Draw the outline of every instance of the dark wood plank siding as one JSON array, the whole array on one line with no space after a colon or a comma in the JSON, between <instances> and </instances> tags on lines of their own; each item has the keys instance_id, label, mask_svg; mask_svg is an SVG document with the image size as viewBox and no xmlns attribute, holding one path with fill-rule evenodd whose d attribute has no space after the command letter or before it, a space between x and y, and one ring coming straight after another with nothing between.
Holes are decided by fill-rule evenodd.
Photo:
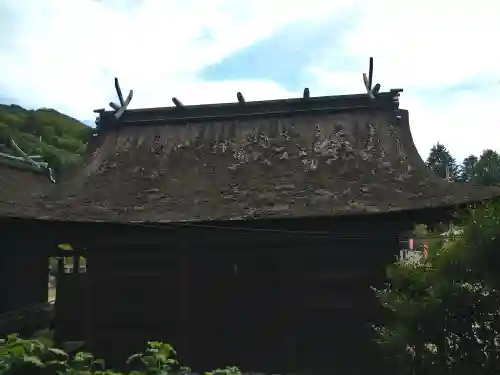
<instances>
[{"instance_id":1,"label":"dark wood plank siding","mask_svg":"<svg viewBox=\"0 0 500 375\"><path fill-rule=\"evenodd\" d=\"M312 251L300 258L295 276L297 280L296 297L300 301L295 328L297 332L298 352L297 357L299 370L304 371L327 372L332 369L343 370L352 369L358 366L365 366L377 357L372 352L372 336L371 323L377 319L379 307L369 286L374 286L383 282L384 270L388 257L384 254L396 250L389 241L365 240L356 239L349 241L340 241L332 243L331 252L323 252L318 246L318 252Z\"/></svg>"},{"instance_id":2,"label":"dark wood plank siding","mask_svg":"<svg viewBox=\"0 0 500 375\"><path fill-rule=\"evenodd\" d=\"M80 254L77 254L72 257L73 266L70 273L65 273L64 265L62 258L58 260L57 287L56 300L55 304L56 308L56 342L61 343L65 341L85 341L85 331L87 315L86 312L86 307L89 301L88 294L86 289L87 283L87 273L83 273L80 267Z\"/></svg>"},{"instance_id":3,"label":"dark wood plank siding","mask_svg":"<svg viewBox=\"0 0 500 375\"><path fill-rule=\"evenodd\" d=\"M41 303L46 302L48 298L48 258L41 250L40 253L24 251L16 251L16 247L12 247L10 251L6 251L1 260L2 288L4 292L2 295L2 308L3 312L24 308Z\"/></svg>"},{"instance_id":4,"label":"dark wood plank siding","mask_svg":"<svg viewBox=\"0 0 500 375\"><path fill-rule=\"evenodd\" d=\"M235 309L234 291L235 289L233 263L231 258L222 254L212 254L208 251L204 254L191 257L190 280L189 332L190 354L193 367L205 369L207 367L211 367L229 360L233 354L235 331L226 329L225 321L234 319Z\"/></svg>"},{"instance_id":5,"label":"dark wood plank siding","mask_svg":"<svg viewBox=\"0 0 500 375\"><path fill-rule=\"evenodd\" d=\"M291 240L276 234L254 236L217 233L218 240L205 234L209 246L204 246L194 230L191 238L168 236L169 246L151 246L90 249L88 256L88 272L91 279L90 327L91 347L97 355L107 357L109 363L118 363L130 354L142 350L147 340L162 340L171 343L179 352L180 359L199 371L236 364L246 371L275 372L314 371L318 372L374 366L376 358L371 341L371 323L379 318L379 308L370 287L384 282L385 267L400 250L392 229L386 236L380 233L366 239L361 235L348 238L323 238L311 236Z\"/></svg>"},{"instance_id":6,"label":"dark wood plank siding","mask_svg":"<svg viewBox=\"0 0 500 375\"><path fill-rule=\"evenodd\" d=\"M117 362L131 354L143 350L147 341L164 340L178 347L180 343L179 320L180 291L178 258L167 251L139 251L133 252L125 252L115 256L110 253L94 252L88 255L89 292L92 299L88 309L89 319L87 323L91 325L89 335L89 346L97 355L110 359L110 363Z\"/></svg>"},{"instance_id":7,"label":"dark wood plank siding","mask_svg":"<svg viewBox=\"0 0 500 375\"><path fill-rule=\"evenodd\" d=\"M2 298L0 298L0 314L5 313L8 308L8 300L5 298L7 293L9 293L9 289L6 288L13 287L8 284L8 265L7 261L8 257L7 252L0 251L0 282L2 286Z\"/></svg>"},{"instance_id":8,"label":"dark wood plank siding","mask_svg":"<svg viewBox=\"0 0 500 375\"><path fill-rule=\"evenodd\" d=\"M53 317L53 309L48 303L48 258L40 247L34 245L25 247L18 244L13 244L0 249L0 281L2 289L2 294L0 302L0 335L12 333L18 333L24 336L30 336L37 330L47 327Z\"/></svg>"}]
</instances>

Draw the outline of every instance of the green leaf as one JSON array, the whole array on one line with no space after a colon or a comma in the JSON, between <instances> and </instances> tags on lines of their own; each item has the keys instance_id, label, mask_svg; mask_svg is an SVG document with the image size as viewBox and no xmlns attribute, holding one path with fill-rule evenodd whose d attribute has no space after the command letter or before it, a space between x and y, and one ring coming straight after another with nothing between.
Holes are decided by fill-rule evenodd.
<instances>
[{"instance_id":1,"label":"green leaf","mask_svg":"<svg viewBox=\"0 0 500 375\"><path fill-rule=\"evenodd\" d=\"M142 357L143 354L141 353L136 353L138 354L134 354L128 357L128 359L126 361L127 364L129 364L133 361Z\"/></svg>"},{"instance_id":2,"label":"green leaf","mask_svg":"<svg viewBox=\"0 0 500 375\"><path fill-rule=\"evenodd\" d=\"M64 350L56 348L48 348L48 351L55 354L59 356L66 357L68 357L68 355Z\"/></svg>"},{"instance_id":3,"label":"green leaf","mask_svg":"<svg viewBox=\"0 0 500 375\"><path fill-rule=\"evenodd\" d=\"M74 357L75 360L78 361L88 361L93 359L94 358L92 354L87 352L77 352Z\"/></svg>"},{"instance_id":4,"label":"green leaf","mask_svg":"<svg viewBox=\"0 0 500 375\"><path fill-rule=\"evenodd\" d=\"M60 244L59 243L58 248L65 251L72 251L74 250L72 246L69 244Z\"/></svg>"},{"instance_id":5,"label":"green leaf","mask_svg":"<svg viewBox=\"0 0 500 375\"><path fill-rule=\"evenodd\" d=\"M26 349L24 346L20 345L15 345L17 346L12 346L9 348L9 352L16 357L23 357L26 353Z\"/></svg>"},{"instance_id":6,"label":"green leaf","mask_svg":"<svg viewBox=\"0 0 500 375\"><path fill-rule=\"evenodd\" d=\"M41 368L45 366L44 365L43 363L38 357L34 356L24 356L23 359L23 361L34 365Z\"/></svg>"},{"instance_id":7,"label":"green leaf","mask_svg":"<svg viewBox=\"0 0 500 375\"><path fill-rule=\"evenodd\" d=\"M17 341L19 339L19 335L17 334L11 334L7 335L7 341L8 343Z\"/></svg>"}]
</instances>

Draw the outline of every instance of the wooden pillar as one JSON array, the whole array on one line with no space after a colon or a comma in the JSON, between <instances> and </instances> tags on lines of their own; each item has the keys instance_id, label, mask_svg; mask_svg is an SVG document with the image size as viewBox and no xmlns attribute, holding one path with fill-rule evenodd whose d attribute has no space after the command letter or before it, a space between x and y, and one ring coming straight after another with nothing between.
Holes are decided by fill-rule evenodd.
<instances>
[{"instance_id":1,"label":"wooden pillar","mask_svg":"<svg viewBox=\"0 0 500 375\"><path fill-rule=\"evenodd\" d=\"M40 284L40 302L47 302L48 300L49 288L49 257L47 254L43 254L40 260L41 265Z\"/></svg>"},{"instance_id":2,"label":"wooden pillar","mask_svg":"<svg viewBox=\"0 0 500 375\"><path fill-rule=\"evenodd\" d=\"M59 284L59 280L62 276L64 273L64 259L63 257L59 257L57 260L57 278L56 289L58 289Z\"/></svg>"},{"instance_id":3,"label":"wooden pillar","mask_svg":"<svg viewBox=\"0 0 500 375\"><path fill-rule=\"evenodd\" d=\"M92 254L90 252L86 252L86 270L84 286L84 307L85 311L84 320L84 337L85 347L87 351L92 351L95 344L94 343L93 309L93 290L94 286L93 284L96 277L96 270L92 270Z\"/></svg>"},{"instance_id":4,"label":"wooden pillar","mask_svg":"<svg viewBox=\"0 0 500 375\"><path fill-rule=\"evenodd\" d=\"M55 308L56 314L54 322L54 342L56 346L60 347L62 343L60 317L63 307L62 305L64 301L61 297L64 294L60 291L62 290L64 281L63 280L65 267L64 266L64 257L59 256L57 259L56 287L56 293Z\"/></svg>"},{"instance_id":5,"label":"wooden pillar","mask_svg":"<svg viewBox=\"0 0 500 375\"><path fill-rule=\"evenodd\" d=\"M38 250L42 250L41 253L36 255L36 264L33 265L35 269L34 268L33 272L38 272L39 277L36 281L37 284L33 286L36 291L36 303L45 303L48 301L49 287L48 283L49 281L49 257L48 255L49 251L42 247L42 248Z\"/></svg>"},{"instance_id":6,"label":"wooden pillar","mask_svg":"<svg viewBox=\"0 0 500 375\"><path fill-rule=\"evenodd\" d=\"M7 290L7 293L12 293L12 290L8 283L8 273L9 269L8 258L6 248L8 247L4 246L0 249L0 285L2 285L3 290ZM8 304L9 302L7 298L4 297L0 299L0 314L7 312L8 308Z\"/></svg>"},{"instance_id":7,"label":"wooden pillar","mask_svg":"<svg viewBox=\"0 0 500 375\"><path fill-rule=\"evenodd\" d=\"M293 287L293 258L286 254L281 256L280 263L280 278L281 300L281 311L283 326L283 362L287 373L296 373L297 365L296 319L296 308Z\"/></svg>"},{"instance_id":8,"label":"wooden pillar","mask_svg":"<svg viewBox=\"0 0 500 375\"><path fill-rule=\"evenodd\" d=\"M80 261L79 263L80 258L80 254L81 253L77 252L73 255L72 259L73 265L73 272L74 274L78 274L79 272L79 267Z\"/></svg>"},{"instance_id":9,"label":"wooden pillar","mask_svg":"<svg viewBox=\"0 0 500 375\"><path fill-rule=\"evenodd\" d=\"M189 256L185 253L180 254L179 267L179 302L179 322L180 320L178 338L180 346L178 351L184 363L190 363L190 350L189 346L190 326L189 301Z\"/></svg>"}]
</instances>

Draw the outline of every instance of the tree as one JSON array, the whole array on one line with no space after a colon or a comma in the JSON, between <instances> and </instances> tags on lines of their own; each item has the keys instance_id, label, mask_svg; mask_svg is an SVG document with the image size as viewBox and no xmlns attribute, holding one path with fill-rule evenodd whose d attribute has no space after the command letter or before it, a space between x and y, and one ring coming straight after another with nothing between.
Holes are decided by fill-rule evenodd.
<instances>
[{"instance_id":1,"label":"tree","mask_svg":"<svg viewBox=\"0 0 500 375\"><path fill-rule=\"evenodd\" d=\"M454 180L458 178L458 168L455 160L447 149L440 143L438 143L432 147L429 155L426 162L426 166L439 176L443 178L447 178L448 177Z\"/></svg>"},{"instance_id":2,"label":"tree","mask_svg":"<svg viewBox=\"0 0 500 375\"><path fill-rule=\"evenodd\" d=\"M483 185L493 185L500 184L500 155L496 152L490 149L483 151L480 157L476 164L474 169L475 171L474 182Z\"/></svg>"},{"instance_id":3,"label":"tree","mask_svg":"<svg viewBox=\"0 0 500 375\"><path fill-rule=\"evenodd\" d=\"M479 185L496 185L500 184L500 156L497 152L490 149L484 150L479 159L476 155L471 155L464 159L460 168L459 181L471 183Z\"/></svg>"},{"instance_id":4,"label":"tree","mask_svg":"<svg viewBox=\"0 0 500 375\"><path fill-rule=\"evenodd\" d=\"M16 152L10 148L10 141L14 140L26 153L41 155L49 164L54 171L56 175L79 163L92 133L92 129L75 119L60 113L52 109L27 110L19 106L13 105L0 105L0 152L13 154L18 156Z\"/></svg>"},{"instance_id":5,"label":"tree","mask_svg":"<svg viewBox=\"0 0 500 375\"><path fill-rule=\"evenodd\" d=\"M471 154L463 160L460 170L460 174L459 179L462 182L476 182L476 166L478 162L478 158L474 155Z\"/></svg>"},{"instance_id":6,"label":"tree","mask_svg":"<svg viewBox=\"0 0 500 375\"><path fill-rule=\"evenodd\" d=\"M494 202L473 209L465 216L456 237L443 238L439 233L430 234L428 260L419 264L397 263L388 268L388 287L378 291L377 295L389 315L384 325L377 327L379 343L386 352L390 366L397 375L444 374L465 375L500 374L500 278L497 268L500 263L500 203Z\"/></svg>"}]
</instances>

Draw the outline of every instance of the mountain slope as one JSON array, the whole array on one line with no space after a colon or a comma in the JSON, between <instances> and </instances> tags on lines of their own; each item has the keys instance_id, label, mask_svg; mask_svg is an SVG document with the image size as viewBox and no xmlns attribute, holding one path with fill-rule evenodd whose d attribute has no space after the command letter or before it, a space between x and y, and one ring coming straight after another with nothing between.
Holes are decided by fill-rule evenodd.
<instances>
[{"instance_id":1,"label":"mountain slope","mask_svg":"<svg viewBox=\"0 0 500 375\"><path fill-rule=\"evenodd\" d=\"M80 162L92 132L92 128L71 117L52 109L27 110L17 105L0 105L0 152L11 154L18 156L15 151L10 148L10 140L14 140L25 152L31 155L41 155L57 173L61 173L68 168Z\"/></svg>"}]
</instances>

